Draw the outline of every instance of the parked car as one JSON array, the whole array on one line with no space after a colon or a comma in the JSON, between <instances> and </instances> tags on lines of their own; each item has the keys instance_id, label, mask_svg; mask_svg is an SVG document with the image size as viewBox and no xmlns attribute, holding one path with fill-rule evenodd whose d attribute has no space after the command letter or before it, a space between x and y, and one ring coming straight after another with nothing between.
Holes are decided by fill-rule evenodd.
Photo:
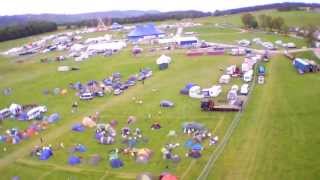
<instances>
[{"instance_id":1,"label":"parked car","mask_svg":"<svg viewBox=\"0 0 320 180\"><path fill-rule=\"evenodd\" d=\"M83 100L92 100L93 98L93 94L91 93L83 93L80 95L80 99Z\"/></svg>"},{"instance_id":2,"label":"parked car","mask_svg":"<svg viewBox=\"0 0 320 180\"><path fill-rule=\"evenodd\" d=\"M95 97L103 97L105 95L103 91L98 91L93 94Z\"/></svg>"},{"instance_id":3,"label":"parked car","mask_svg":"<svg viewBox=\"0 0 320 180\"><path fill-rule=\"evenodd\" d=\"M120 89L115 89L114 91L114 95L120 95L122 92L122 90Z\"/></svg>"},{"instance_id":4,"label":"parked car","mask_svg":"<svg viewBox=\"0 0 320 180\"><path fill-rule=\"evenodd\" d=\"M258 76L258 84L264 84L264 80L265 82L264 76Z\"/></svg>"}]
</instances>

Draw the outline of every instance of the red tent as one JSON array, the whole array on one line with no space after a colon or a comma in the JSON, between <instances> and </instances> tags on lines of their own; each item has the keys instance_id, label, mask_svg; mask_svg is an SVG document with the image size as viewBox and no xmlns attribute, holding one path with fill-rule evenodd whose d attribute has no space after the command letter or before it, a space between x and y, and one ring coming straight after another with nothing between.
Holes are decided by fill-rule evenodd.
<instances>
[{"instance_id":1,"label":"red tent","mask_svg":"<svg viewBox=\"0 0 320 180\"><path fill-rule=\"evenodd\" d=\"M165 174L167 175L162 176L161 180L178 180L178 177L170 174Z\"/></svg>"}]
</instances>

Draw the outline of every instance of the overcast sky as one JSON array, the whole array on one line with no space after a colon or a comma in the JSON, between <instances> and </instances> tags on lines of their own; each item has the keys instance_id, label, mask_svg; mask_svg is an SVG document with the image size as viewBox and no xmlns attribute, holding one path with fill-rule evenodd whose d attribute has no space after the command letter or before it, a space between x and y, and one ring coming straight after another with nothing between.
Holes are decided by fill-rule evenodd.
<instances>
[{"instance_id":1,"label":"overcast sky","mask_svg":"<svg viewBox=\"0 0 320 180\"><path fill-rule=\"evenodd\" d=\"M170 0L172 1L164 0L2 0L0 3L0 15L10 15L31 13L34 14L48 13L71 14L81 13L88 12L107 11L112 10L157 10L161 11L184 10L192 10L213 11L217 9L226 9L263 4L273 3L280 2L309 2L307 3L315 2L313 3L320 2L320 0Z\"/></svg>"}]
</instances>

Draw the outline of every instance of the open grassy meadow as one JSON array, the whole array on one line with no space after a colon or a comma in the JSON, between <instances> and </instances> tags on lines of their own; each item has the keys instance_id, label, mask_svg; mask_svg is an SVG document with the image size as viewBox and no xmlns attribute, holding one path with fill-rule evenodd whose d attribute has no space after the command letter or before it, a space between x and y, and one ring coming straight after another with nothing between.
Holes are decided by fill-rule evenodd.
<instances>
[{"instance_id":1,"label":"open grassy meadow","mask_svg":"<svg viewBox=\"0 0 320 180\"><path fill-rule=\"evenodd\" d=\"M182 132L182 123L194 121L202 123L222 140L238 113L230 112L201 112L200 101L180 94L179 91L188 83L195 83L204 88L215 85L226 67L235 64L240 65L245 58L225 55L215 56L186 57L185 50L150 52L148 48L140 55L133 57L130 44L127 48L109 57L101 56L94 56L83 62L75 62L72 58L62 62L39 63L41 58L52 59L67 52L53 52L22 57L9 57L0 55L0 92L5 88L12 88L12 94L8 96L0 95L0 109L7 107L12 103L46 105L49 109L47 115L57 112L61 115L61 119L36 136L17 144L0 143L0 167L1 179L9 180L16 175L23 179L70 179L75 180L86 179L107 179L117 180L134 179L142 172L149 172L158 175L164 172L171 172L183 180L195 180L203 171L208 171L208 179L252 180L261 179L302 179L315 180L320 178L320 159L317 158L320 151L319 121L320 113L320 73L299 75L293 67L290 61L280 54L274 55L266 65L266 84L254 86L246 108L243 112L239 123L218 160L211 164L207 164L210 157L220 145L208 147L208 140L204 141L204 150L201 158L195 160L184 156L188 151L183 145L190 137ZM183 30L198 33L199 39L217 43L236 44L238 40L260 38L264 41L282 40L286 42L294 42L300 48L307 45L304 40L259 32L245 32L240 29L241 21L239 15L203 18L193 20L204 24L202 26ZM118 97L111 94L88 101L80 101L75 90L69 89L69 83L81 82L85 83L92 79L100 81L116 72L120 72L123 80L147 67L151 68L153 72L152 77L131 87ZM153 151L150 161L146 164L139 164L129 155L119 154L124 163L123 168L115 169L110 168L108 153L115 148L122 148L126 146L122 141L120 130L127 125L132 129L140 128L144 137L144 141L138 141L137 148L148 148ZM111 145L102 145L94 138L95 128L88 128L82 133L71 131L72 125L82 121L83 117L91 115L100 112L100 123L107 123L113 120L118 120L116 142ZM320 14L301 12L295 17L296 12L284 12L264 11L260 13L284 17L289 25L302 25L315 22L320 18ZM31 148L41 144L40 138L54 147L54 155L46 162L30 156ZM178 143L181 145L173 151L181 157L181 162L175 164L167 160L163 160L161 150L167 143ZM82 163L71 167L68 162L72 147L79 143L88 147L85 153L73 153L82 157ZM0 52L35 40L44 35L31 37L0 43ZM15 120L5 120L0 125L0 134L13 127L23 129L29 126L32 122L22 122ZM162 54L168 54L173 61L167 70L160 71L155 60ZM242 85L241 79L233 79L229 85L224 85L221 95L214 100L221 102L226 101L227 92L233 84ZM54 88L67 89L67 95L44 95L44 90L53 90ZM80 71L58 72L57 67L64 65L79 67ZM97 166L89 165L88 160L96 153L103 158ZM176 104L173 108L164 109L159 106L160 100L170 100ZM296 55L320 61L312 52L304 52ZM79 112L71 113L71 106L74 101L79 101ZM223 28L215 26L216 23L232 23L235 28ZM131 125L126 124L129 116L137 116L137 121ZM84 38L101 36L107 33L87 33ZM151 130L150 126L157 121L162 127L158 130ZM124 33L112 32L113 37L122 38ZM167 135L173 129L177 135L173 137ZM59 146L64 143L64 149ZM136 103L137 99L143 103Z\"/></svg>"},{"instance_id":2,"label":"open grassy meadow","mask_svg":"<svg viewBox=\"0 0 320 180\"><path fill-rule=\"evenodd\" d=\"M320 78L319 74L309 74L300 76L292 66L289 60L281 56L273 59L268 66L267 83L263 86L256 86L254 90L248 107L242 118L238 128L235 132L221 157L212 168L209 179L305 179L314 180L320 177L319 170L320 161L317 157L320 137L318 131L320 124L318 120L320 109L317 103L320 101L319 84Z\"/></svg>"}]
</instances>

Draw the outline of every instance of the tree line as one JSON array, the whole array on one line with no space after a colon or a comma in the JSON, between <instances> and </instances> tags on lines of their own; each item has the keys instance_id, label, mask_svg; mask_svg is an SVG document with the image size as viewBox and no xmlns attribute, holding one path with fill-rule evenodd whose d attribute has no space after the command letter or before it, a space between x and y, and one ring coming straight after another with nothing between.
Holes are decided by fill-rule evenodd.
<instances>
[{"instance_id":1,"label":"tree line","mask_svg":"<svg viewBox=\"0 0 320 180\"><path fill-rule=\"evenodd\" d=\"M212 14L215 16L221 16L235 14L243 13L252 12L263 10L277 9L280 11L284 11L293 10L297 9L302 10L301 8L305 7L314 8L320 8L320 4L318 3L309 3L291 2L285 2L283 3L275 3L271 4L254 6L248 7L238 8L226 10L217 10Z\"/></svg>"},{"instance_id":2,"label":"tree line","mask_svg":"<svg viewBox=\"0 0 320 180\"><path fill-rule=\"evenodd\" d=\"M263 14L259 15L257 19L254 15L250 14L252 13L247 13L243 15L242 14L241 20L242 18L242 22L246 28L250 28L255 29L259 28L268 31L275 31L280 32L286 34L289 32L289 27L285 24L285 20L281 17L274 17Z\"/></svg>"},{"instance_id":3,"label":"tree line","mask_svg":"<svg viewBox=\"0 0 320 180\"><path fill-rule=\"evenodd\" d=\"M13 25L2 28L0 28L0 42L10 40L16 39L29 36L57 30L58 27L56 23L51 22L39 21L32 21L25 24L21 24Z\"/></svg>"},{"instance_id":4,"label":"tree line","mask_svg":"<svg viewBox=\"0 0 320 180\"><path fill-rule=\"evenodd\" d=\"M174 12L169 12L153 14L148 14L140 16L135 17L119 18L104 18L102 19L105 24L109 24L111 22L116 22L120 24L129 24L147 22L152 22L170 20L172 19L177 20L192 18L206 17L211 15L213 14L209 12L193 11L172 11ZM73 23L69 23L63 24L69 27L73 26L80 27L92 27L97 26L98 22L97 19L92 19L90 20L85 20L78 22Z\"/></svg>"}]
</instances>

